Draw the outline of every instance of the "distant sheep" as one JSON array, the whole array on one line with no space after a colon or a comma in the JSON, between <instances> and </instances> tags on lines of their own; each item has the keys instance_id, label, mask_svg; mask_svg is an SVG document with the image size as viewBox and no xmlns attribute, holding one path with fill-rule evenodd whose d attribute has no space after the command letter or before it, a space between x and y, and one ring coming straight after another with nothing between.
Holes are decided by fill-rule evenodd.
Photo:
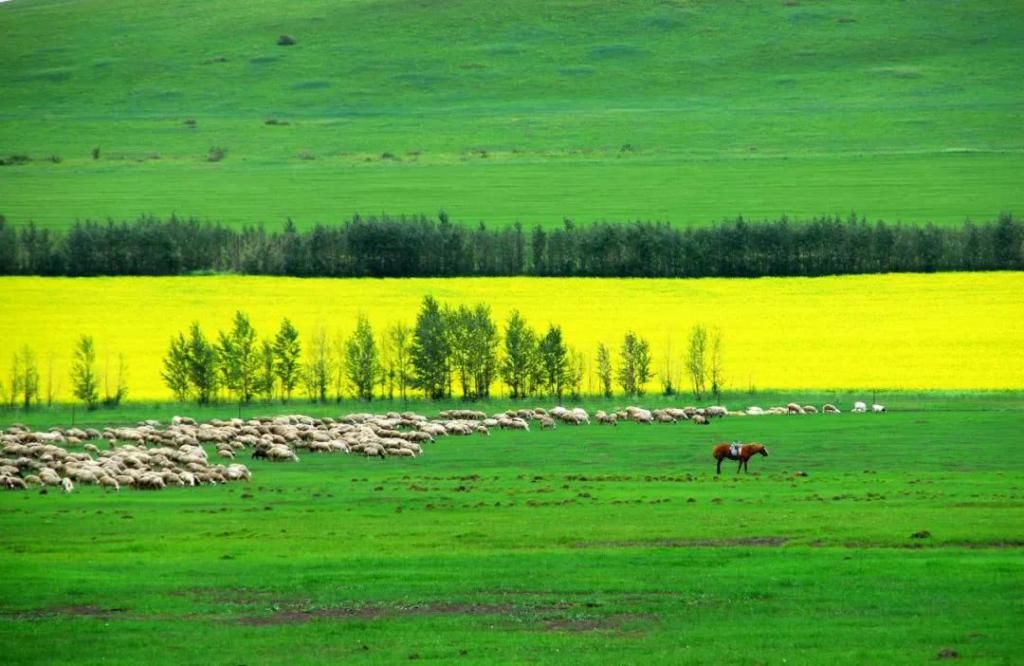
<instances>
[{"instance_id":1,"label":"distant sheep","mask_svg":"<svg viewBox=\"0 0 1024 666\"><path fill-rule=\"evenodd\" d=\"M276 445L267 450L267 459L273 462L299 461L298 457L293 450L285 446Z\"/></svg>"},{"instance_id":2,"label":"distant sheep","mask_svg":"<svg viewBox=\"0 0 1024 666\"><path fill-rule=\"evenodd\" d=\"M708 418L715 417L722 418L726 416L728 412L727 408L723 406L710 406L705 409L705 414Z\"/></svg>"}]
</instances>

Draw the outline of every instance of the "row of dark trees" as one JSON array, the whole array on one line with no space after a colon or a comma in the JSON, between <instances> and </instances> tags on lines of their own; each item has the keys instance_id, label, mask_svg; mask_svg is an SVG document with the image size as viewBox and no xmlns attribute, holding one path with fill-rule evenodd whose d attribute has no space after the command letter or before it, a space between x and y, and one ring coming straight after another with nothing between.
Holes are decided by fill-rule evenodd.
<instances>
[{"instance_id":1,"label":"row of dark trees","mask_svg":"<svg viewBox=\"0 0 1024 666\"><path fill-rule=\"evenodd\" d=\"M412 327L396 322L377 335L365 316L359 316L353 334L331 338L321 326L303 343L296 328L285 318L274 337L260 340L246 313L237 312L231 330L218 333L215 340L206 336L198 323L173 337L163 363L162 377L177 399L205 404L228 398L245 404L257 399L290 401L295 390L302 389L309 400L325 402L349 397L364 400L406 398L413 389L429 399L463 398L470 401L489 398L493 386L503 382L512 398L540 396L580 398L587 366L584 354L565 344L560 326L551 323L545 332L534 330L516 310L511 313L501 331L485 304L448 306L427 295ZM624 337L615 371L610 350L603 344L598 347L596 372L601 394L611 397L614 381L626 395L642 396L653 375L649 342L631 331Z\"/></svg>"},{"instance_id":2,"label":"row of dark trees","mask_svg":"<svg viewBox=\"0 0 1024 666\"><path fill-rule=\"evenodd\" d=\"M78 222L66 234L28 225L15 229L0 218L0 274L91 276L96 275L173 275L207 272L314 277L579 276L614 277L716 277L805 276L843 274L1024 269L1024 223L1008 214L986 223L966 222L958 227L895 224L829 217L796 222L786 219L753 223L740 218L706 227L677 227L665 222L642 222L577 224L565 219L560 229L526 228L519 224L499 229L452 223L443 211L436 220L423 217L359 217L334 226L319 225L300 233L290 219L281 231L267 231L262 225L236 229L194 219L141 217L133 222Z\"/></svg>"}]
</instances>

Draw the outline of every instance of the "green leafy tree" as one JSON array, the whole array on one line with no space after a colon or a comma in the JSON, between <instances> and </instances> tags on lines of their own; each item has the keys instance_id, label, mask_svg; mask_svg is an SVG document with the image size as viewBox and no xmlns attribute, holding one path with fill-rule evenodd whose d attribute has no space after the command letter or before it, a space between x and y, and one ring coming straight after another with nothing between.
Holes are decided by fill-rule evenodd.
<instances>
[{"instance_id":1,"label":"green leafy tree","mask_svg":"<svg viewBox=\"0 0 1024 666\"><path fill-rule=\"evenodd\" d=\"M364 315L359 314L355 331L345 342L345 370L350 387L357 398L369 401L373 399L373 389L375 381L381 371L377 347L372 328L368 320Z\"/></svg>"},{"instance_id":2,"label":"green leafy tree","mask_svg":"<svg viewBox=\"0 0 1024 666\"><path fill-rule=\"evenodd\" d=\"M448 337L452 370L458 376L462 395L465 400L473 397L473 370L475 363L474 352L475 334L473 316L472 312L466 305L461 305L456 309L447 309L443 311L445 326Z\"/></svg>"},{"instance_id":3,"label":"green leafy tree","mask_svg":"<svg viewBox=\"0 0 1024 666\"><path fill-rule=\"evenodd\" d=\"M198 404L210 404L215 398L219 388L218 365L218 356L216 348L204 335L198 322L191 324L190 333L187 343L187 355L189 382Z\"/></svg>"},{"instance_id":4,"label":"green leafy tree","mask_svg":"<svg viewBox=\"0 0 1024 666\"><path fill-rule=\"evenodd\" d=\"M569 380L568 373L569 366L568 351L563 341L561 327L551 324L547 332L541 339L538 345L538 354L543 388L548 394L561 399Z\"/></svg>"},{"instance_id":5,"label":"green leafy tree","mask_svg":"<svg viewBox=\"0 0 1024 666\"><path fill-rule=\"evenodd\" d=\"M35 354L28 345L24 346L14 354L14 359L12 377L12 402L20 402L24 410L29 410L34 402L38 402L40 381L40 376Z\"/></svg>"},{"instance_id":6,"label":"green leafy tree","mask_svg":"<svg viewBox=\"0 0 1024 666\"><path fill-rule=\"evenodd\" d=\"M722 356L722 337L720 329L716 329L712 332L711 341L709 371L710 390L715 399L716 404L721 402L721 394L725 383L724 370Z\"/></svg>"},{"instance_id":7,"label":"green leafy tree","mask_svg":"<svg viewBox=\"0 0 1024 666\"><path fill-rule=\"evenodd\" d=\"M411 361L412 329L406 324L402 322L397 322L388 329L387 335L392 347L395 371L395 379L398 385L400 398L404 401L407 396L407 389L413 377L413 367Z\"/></svg>"},{"instance_id":8,"label":"green leafy tree","mask_svg":"<svg viewBox=\"0 0 1024 666\"><path fill-rule=\"evenodd\" d=\"M262 396L265 401L269 401L273 399L275 389L277 382L275 371L275 357L272 343L265 339L261 341L259 349L259 368L255 378L254 391L257 395Z\"/></svg>"},{"instance_id":9,"label":"green leafy tree","mask_svg":"<svg viewBox=\"0 0 1024 666\"><path fill-rule=\"evenodd\" d=\"M377 378L381 399L394 400L394 392L397 380L397 374L393 343L386 329L378 337L377 342L380 370Z\"/></svg>"},{"instance_id":10,"label":"green leafy tree","mask_svg":"<svg viewBox=\"0 0 1024 666\"><path fill-rule=\"evenodd\" d=\"M95 368L95 349L93 338L87 335L82 335L76 344L73 357L71 374L74 397L83 402L89 410L96 409L99 401L98 386L98 378Z\"/></svg>"},{"instance_id":11,"label":"green leafy tree","mask_svg":"<svg viewBox=\"0 0 1024 666\"><path fill-rule=\"evenodd\" d=\"M572 399L577 400L582 397L582 384L586 369L586 364L584 355L582 352L569 348L568 353L568 361L566 377L566 384Z\"/></svg>"},{"instance_id":12,"label":"green leafy tree","mask_svg":"<svg viewBox=\"0 0 1024 666\"><path fill-rule=\"evenodd\" d=\"M301 357L301 348L298 332L289 320L285 317L273 342L274 372L282 393L285 402L290 400L293 391L299 383L302 376Z\"/></svg>"},{"instance_id":13,"label":"green leafy tree","mask_svg":"<svg viewBox=\"0 0 1024 666\"><path fill-rule=\"evenodd\" d=\"M536 335L528 326L523 318L517 310L513 310L510 314L506 324L504 340L504 357L500 366L500 374L503 380L509 387L512 399L520 398L528 396L531 377L534 373L534 367L536 363L536 348L537 344Z\"/></svg>"},{"instance_id":14,"label":"green leafy tree","mask_svg":"<svg viewBox=\"0 0 1024 666\"><path fill-rule=\"evenodd\" d=\"M244 403L250 403L256 391L256 379L260 369L261 359L259 352L256 333L247 315L239 311L234 316L232 329L228 333L220 332L217 348L218 358L224 386L235 395L238 400Z\"/></svg>"},{"instance_id":15,"label":"green leafy tree","mask_svg":"<svg viewBox=\"0 0 1024 666\"><path fill-rule=\"evenodd\" d=\"M307 357L304 366L304 375L303 379L307 395L310 399L325 403L328 399L328 394L335 368L335 361L326 330L322 326L314 332L307 350Z\"/></svg>"},{"instance_id":16,"label":"green leafy tree","mask_svg":"<svg viewBox=\"0 0 1024 666\"><path fill-rule=\"evenodd\" d=\"M497 376L498 366L497 351L500 343L498 329L491 316L490 309L486 304L479 304L473 309L471 321L474 333L473 344L474 352L472 370L474 381L474 390L476 398L486 398L490 396L490 388Z\"/></svg>"},{"instance_id":17,"label":"green leafy tree","mask_svg":"<svg viewBox=\"0 0 1024 666\"><path fill-rule=\"evenodd\" d=\"M189 346L183 334L179 332L178 337L172 337L167 355L163 358L163 369L161 375L165 383L179 402L187 401L190 385L189 362L188 356L189 352Z\"/></svg>"},{"instance_id":18,"label":"green leafy tree","mask_svg":"<svg viewBox=\"0 0 1024 666\"><path fill-rule=\"evenodd\" d=\"M686 364L687 374L690 380L692 392L696 400L702 400L706 392L707 372L707 330L700 324L693 326L690 336Z\"/></svg>"},{"instance_id":19,"label":"green leafy tree","mask_svg":"<svg viewBox=\"0 0 1024 666\"><path fill-rule=\"evenodd\" d=\"M634 334L631 332L626 334L619 355L620 359L618 371L616 377L618 383L626 396L633 396L637 394L636 370L633 363L632 348L634 341Z\"/></svg>"},{"instance_id":20,"label":"green leafy tree","mask_svg":"<svg viewBox=\"0 0 1024 666\"><path fill-rule=\"evenodd\" d=\"M618 374L618 381L624 392L628 395L642 396L645 392L645 384L651 377L650 365L651 361L649 343L644 339L630 331L625 336L620 352L620 366Z\"/></svg>"},{"instance_id":21,"label":"green leafy tree","mask_svg":"<svg viewBox=\"0 0 1024 666\"><path fill-rule=\"evenodd\" d=\"M497 328L491 318L489 308L484 304L479 304L474 307L461 306L456 310L446 311L453 368L459 377L463 397L467 399L485 398L489 396L491 386L497 373L497 349L499 340Z\"/></svg>"},{"instance_id":22,"label":"green leafy tree","mask_svg":"<svg viewBox=\"0 0 1024 666\"><path fill-rule=\"evenodd\" d=\"M450 354L449 337L446 329L447 323L441 308L433 297L427 295L424 300L413 331L413 338L410 353L411 364L413 368L413 386L424 391L425 396L432 399L440 399L450 393Z\"/></svg>"},{"instance_id":23,"label":"green leafy tree","mask_svg":"<svg viewBox=\"0 0 1024 666\"><path fill-rule=\"evenodd\" d=\"M598 346L596 359L597 365L597 373L602 395L607 398L611 398L613 394L612 385L613 371L610 352L604 344L600 343Z\"/></svg>"}]
</instances>

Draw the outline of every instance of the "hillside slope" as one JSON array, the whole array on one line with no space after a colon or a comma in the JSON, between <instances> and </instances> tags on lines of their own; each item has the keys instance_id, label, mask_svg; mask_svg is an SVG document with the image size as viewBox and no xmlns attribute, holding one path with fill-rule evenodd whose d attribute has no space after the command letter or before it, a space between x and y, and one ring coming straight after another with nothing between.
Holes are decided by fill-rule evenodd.
<instances>
[{"instance_id":1,"label":"hillside slope","mask_svg":"<svg viewBox=\"0 0 1024 666\"><path fill-rule=\"evenodd\" d=\"M291 215L301 227L359 212L451 212L456 219L559 224L564 215L578 220L648 218L698 224L740 213L751 217L861 212L873 218L954 222L1023 207L1018 175L1024 166L1022 103L1024 12L1016 1L947 5L918 0L902 3L539 2L365 0L289 3L230 0L204 2L18 0L0 5L0 88L0 157L27 155L30 163L0 168L0 212L13 222L65 226L77 219L177 213L233 222L279 222ZM210 161L212 147L226 150L220 161ZM296 39L291 47L276 44L282 34Z\"/></svg>"}]
</instances>

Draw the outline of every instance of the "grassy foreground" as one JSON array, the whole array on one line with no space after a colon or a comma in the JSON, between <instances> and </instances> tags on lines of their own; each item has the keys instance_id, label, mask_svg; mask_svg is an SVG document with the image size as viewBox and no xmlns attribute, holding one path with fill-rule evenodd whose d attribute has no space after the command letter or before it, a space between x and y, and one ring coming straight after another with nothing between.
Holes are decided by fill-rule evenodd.
<instances>
[{"instance_id":1,"label":"grassy foreground","mask_svg":"<svg viewBox=\"0 0 1024 666\"><path fill-rule=\"evenodd\" d=\"M7 663L339 662L392 663L415 658L472 663L923 663L947 649L974 663L1015 663L1024 653L1017 620L1023 610L1019 584L1024 571L1024 461L1003 453L1024 427L1022 412L935 411L880 415L731 418L704 428L688 426L585 428L440 440L416 460L307 455L295 466L253 462L254 480L249 485L109 494L90 487L71 494L0 493L0 567L8 584L0 601L0 636ZM764 441L772 455L751 461L752 475L736 476L731 465L715 479L710 444L735 439Z\"/></svg>"},{"instance_id":2,"label":"grassy foreground","mask_svg":"<svg viewBox=\"0 0 1024 666\"><path fill-rule=\"evenodd\" d=\"M754 217L863 213L874 219L955 223L1024 209L1019 179L1024 163L1021 103L1023 13L1015 0L949 5L920 0L891 2L573 2L460 0L439 5L401 0L277 2L266 0L213 0L197 5L144 0L17 1L0 4L0 89L0 157L27 155L31 163L0 169L0 210L10 221L65 228L78 219L133 218L141 213L193 215L234 224L264 222L277 226L290 216L301 226L336 221L353 213L433 213L444 207L457 220L559 225L564 215L585 223L597 219L670 219L680 224L705 223L738 214ZM228 151L220 162L207 161L214 146ZM298 40L292 47L275 45L282 33Z\"/></svg>"},{"instance_id":3,"label":"grassy foreground","mask_svg":"<svg viewBox=\"0 0 1024 666\"><path fill-rule=\"evenodd\" d=\"M593 359L599 342L617 352L628 329L650 340L654 373L665 374L665 358L671 350L675 386L685 385L682 362L690 330L696 324L721 328L727 385L733 389L765 388L996 389L1024 389L1024 300L1024 272L883 275L804 278L662 280L523 278L348 280L221 276L166 278L0 278L0 312L18 312L17 317L0 317L0 338L7 353L0 353L0 377L6 377L13 351L26 344L36 351L44 390L51 362L58 401L70 400L70 363L74 344L82 333L95 336L99 369L117 367L117 354L126 355L130 400L167 400L170 395L159 375L170 338L198 320L209 337L228 328L236 310L247 312L260 336L271 336L286 316L298 327L304 347L321 326L331 340L352 334L358 314L367 316L378 335L398 320L412 324L426 294L451 305L487 303L502 330L511 309L518 309L533 328L544 331L551 322L562 326L566 343L583 352L589 367L583 390L597 393ZM656 393L661 387L654 379L648 389Z\"/></svg>"}]
</instances>

